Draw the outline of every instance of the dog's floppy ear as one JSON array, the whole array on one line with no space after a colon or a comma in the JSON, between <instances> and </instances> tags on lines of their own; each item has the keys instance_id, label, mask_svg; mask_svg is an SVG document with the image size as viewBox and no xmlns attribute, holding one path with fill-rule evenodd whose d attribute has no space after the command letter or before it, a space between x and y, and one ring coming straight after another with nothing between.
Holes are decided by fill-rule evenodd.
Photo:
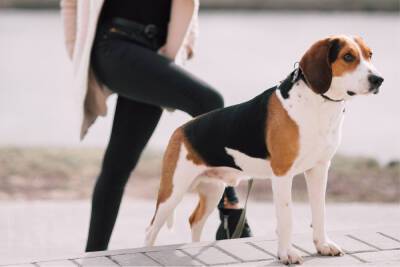
<instances>
[{"instance_id":1,"label":"dog's floppy ear","mask_svg":"<svg viewBox=\"0 0 400 267\"><path fill-rule=\"evenodd\" d=\"M300 62L300 67L304 75L307 82L313 91L319 94L323 94L328 91L330 87L332 79L332 72L331 65L336 59L338 55L340 48L339 39L326 38L317 42L309 48L302 58Z\"/></svg>"}]
</instances>

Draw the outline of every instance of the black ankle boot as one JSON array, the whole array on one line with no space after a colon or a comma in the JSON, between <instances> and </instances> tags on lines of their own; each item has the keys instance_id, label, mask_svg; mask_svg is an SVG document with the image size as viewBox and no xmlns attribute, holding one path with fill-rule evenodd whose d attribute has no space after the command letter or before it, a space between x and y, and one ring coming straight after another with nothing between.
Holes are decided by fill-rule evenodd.
<instances>
[{"instance_id":1,"label":"black ankle boot","mask_svg":"<svg viewBox=\"0 0 400 267\"><path fill-rule=\"evenodd\" d=\"M219 214L221 222L217 230L216 235L216 240L230 239L234 232L238 224L240 216L243 210L244 209L233 209L219 208ZM251 230L247 222L247 219L245 219L245 224L241 235L240 238L249 237L253 236L252 235Z\"/></svg>"}]
</instances>

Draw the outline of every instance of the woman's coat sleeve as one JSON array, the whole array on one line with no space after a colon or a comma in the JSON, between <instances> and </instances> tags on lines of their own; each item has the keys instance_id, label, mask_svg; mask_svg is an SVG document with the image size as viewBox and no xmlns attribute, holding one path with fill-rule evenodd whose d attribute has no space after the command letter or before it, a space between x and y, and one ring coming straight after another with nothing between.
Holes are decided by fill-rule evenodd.
<instances>
[{"instance_id":1,"label":"woman's coat sleeve","mask_svg":"<svg viewBox=\"0 0 400 267\"><path fill-rule=\"evenodd\" d=\"M77 0L61 0L60 2L62 22L63 22L64 34L64 39L68 55L71 60L73 57L74 50L77 28L76 30L77 4Z\"/></svg>"}]
</instances>

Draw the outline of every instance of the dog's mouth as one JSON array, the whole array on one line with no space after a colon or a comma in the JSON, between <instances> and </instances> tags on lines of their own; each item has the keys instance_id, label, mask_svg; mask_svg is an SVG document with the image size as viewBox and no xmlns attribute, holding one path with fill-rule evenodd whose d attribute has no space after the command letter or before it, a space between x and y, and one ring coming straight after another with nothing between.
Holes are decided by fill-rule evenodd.
<instances>
[{"instance_id":1,"label":"dog's mouth","mask_svg":"<svg viewBox=\"0 0 400 267\"><path fill-rule=\"evenodd\" d=\"M372 88L368 91L374 94L378 94L379 92L379 87L375 88Z\"/></svg>"},{"instance_id":2,"label":"dog's mouth","mask_svg":"<svg viewBox=\"0 0 400 267\"><path fill-rule=\"evenodd\" d=\"M348 90L347 93L349 96L353 96L357 94L356 93L352 91Z\"/></svg>"},{"instance_id":3,"label":"dog's mouth","mask_svg":"<svg viewBox=\"0 0 400 267\"><path fill-rule=\"evenodd\" d=\"M374 94L378 94L379 92L379 88L371 88L367 91L369 92L363 93L360 94L363 95L367 95L371 93ZM348 94L346 95L353 96L357 95L357 93L353 91L348 90L346 93Z\"/></svg>"}]
</instances>

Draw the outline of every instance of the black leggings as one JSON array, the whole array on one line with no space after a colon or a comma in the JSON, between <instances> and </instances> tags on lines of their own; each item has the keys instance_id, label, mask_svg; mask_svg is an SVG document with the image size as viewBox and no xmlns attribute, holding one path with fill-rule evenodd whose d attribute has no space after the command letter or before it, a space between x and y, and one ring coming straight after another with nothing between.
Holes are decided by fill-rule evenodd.
<instances>
[{"instance_id":1,"label":"black leggings","mask_svg":"<svg viewBox=\"0 0 400 267\"><path fill-rule=\"evenodd\" d=\"M111 135L107 149L104 156L101 172L97 180L93 193L91 219L86 251L95 251L107 249L109 241L117 216L125 185L141 154L159 121L162 111L162 106L182 110L194 117L212 110L223 107L223 99L213 88L176 65L168 59L149 49L129 41L115 38L102 34L102 38L97 38L92 51L91 64L98 78L118 95ZM238 201L233 187L227 187L225 194L228 200L234 204Z\"/></svg>"}]
</instances>

